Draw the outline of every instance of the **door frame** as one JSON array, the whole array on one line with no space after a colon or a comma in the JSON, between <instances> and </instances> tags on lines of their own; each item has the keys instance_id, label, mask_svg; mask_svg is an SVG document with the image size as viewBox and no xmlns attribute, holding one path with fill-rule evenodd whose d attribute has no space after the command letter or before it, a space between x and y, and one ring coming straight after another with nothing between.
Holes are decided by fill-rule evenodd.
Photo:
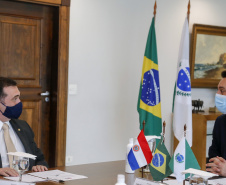
<instances>
[{"instance_id":1,"label":"door frame","mask_svg":"<svg viewBox=\"0 0 226 185\"><path fill-rule=\"evenodd\" d=\"M69 28L70 6L70 0L16 0L14 1L19 1L39 4L43 4L51 6L58 6L59 8L59 25L58 48L59 46L58 53L58 62L57 95L57 109L56 138L55 164L56 168L58 166L65 166L66 148L66 139L67 117L67 107L68 85L68 71L69 49Z\"/></svg>"},{"instance_id":2,"label":"door frame","mask_svg":"<svg viewBox=\"0 0 226 185\"><path fill-rule=\"evenodd\" d=\"M15 1L30 2L30 3L43 4L54 6L70 6L70 1L72 0L15 0Z\"/></svg>"}]
</instances>

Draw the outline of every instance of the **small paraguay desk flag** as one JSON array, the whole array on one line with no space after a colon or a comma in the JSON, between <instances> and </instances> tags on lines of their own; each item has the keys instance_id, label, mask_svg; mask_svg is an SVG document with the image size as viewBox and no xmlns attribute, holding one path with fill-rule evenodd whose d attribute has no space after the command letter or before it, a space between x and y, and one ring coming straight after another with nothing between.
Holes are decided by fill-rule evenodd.
<instances>
[{"instance_id":1,"label":"small paraguay desk flag","mask_svg":"<svg viewBox=\"0 0 226 185\"><path fill-rule=\"evenodd\" d=\"M143 62L142 77L140 85L139 95L138 99L137 110L139 114L140 125L140 129L144 129L142 124L144 120L145 122L145 135L154 135L159 136L162 131L161 108L160 90L159 75L158 67L157 48L156 43L155 26L155 18L153 17L151 26L150 28L146 46L144 58Z\"/></svg>"},{"instance_id":2,"label":"small paraguay desk flag","mask_svg":"<svg viewBox=\"0 0 226 185\"><path fill-rule=\"evenodd\" d=\"M130 165L132 170L135 170L140 168L150 163L152 159L152 153L149 146L147 141L144 135L144 133L142 129L140 133L138 136L136 141L130 151L127 157L128 157L128 161Z\"/></svg>"}]
</instances>

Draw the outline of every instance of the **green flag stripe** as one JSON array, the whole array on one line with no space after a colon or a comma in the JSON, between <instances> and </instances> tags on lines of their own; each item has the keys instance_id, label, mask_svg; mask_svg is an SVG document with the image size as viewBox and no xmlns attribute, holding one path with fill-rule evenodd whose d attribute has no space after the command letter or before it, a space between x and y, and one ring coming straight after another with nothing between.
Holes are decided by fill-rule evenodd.
<instances>
[{"instance_id":1,"label":"green flag stripe","mask_svg":"<svg viewBox=\"0 0 226 185\"><path fill-rule=\"evenodd\" d=\"M140 110L140 103L141 95L142 87L142 83L141 81L140 85L138 98L137 109L138 113Z\"/></svg>"},{"instance_id":2,"label":"green flag stripe","mask_svg":"<svg viewBox=\"0 0 226 185\"><path fill-rule=\"evenodd\" d=\"M140 109L139 112L140 126L140 130L143 129L143 120L145 120L145 135L155 135L160 136L160 134L162 131L162 127L161 118L157 117L150 113L142 109Z\"/></svg>"},{"instance_id":3,"label":"green flag stripe","mask_svg":"<svg viewBox=\"0 0 226 185\"><path fill-rule=\"evenodd\" d=\"M153 16L152 22L148 36L145 52L145 56L149 59L151 60L156 64L158 64L157 51L156 37L155 30L154 25L155 27L155 20Z\"/></svg>"},{"instance_id":4,"label":"green flag stripe","mask_svg":"<svg viewBox=\"0 0 226 185\"><path fill-rule=\"evenodd\" d=\"M196 169L200 169L200 167L194 154L188 143L186 139L185 140L185 149L186 147L185 152L185 160L186 158L185 163L185 169L192 168Z\"/></svg>"},{"instance_id":5,"label":"green flag stripe","mask_svg":"<svg viewBox=\"0 0 226 185\"><path fill-rule=\"evenodd\" d=\"M174 112L174 104L176 91L176 84L175 82L174 90L173 99L172 112Z\"/></svg>"}]
</instances>

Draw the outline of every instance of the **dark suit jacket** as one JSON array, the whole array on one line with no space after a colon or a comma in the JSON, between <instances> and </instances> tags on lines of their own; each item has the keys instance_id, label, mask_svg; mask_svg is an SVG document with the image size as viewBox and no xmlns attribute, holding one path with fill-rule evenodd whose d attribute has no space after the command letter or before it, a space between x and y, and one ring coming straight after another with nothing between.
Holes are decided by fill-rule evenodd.
<instances>
[{"instance_id":1,"label":"dark suit jacket","mask_svg":"<svg viewBox=\"0 0 226 185\"><path fill-rule=\"evenodd\" d=\"M212 158L217 156L222 157L225 159L226 159L226 114L223 114L216 119L213 131L213 135L212 144L209 149L209 158Z\"/></svg>"},{"instance_id":2,"label":"dark suit jacket","mask_svg":"<svg viewBox=\"0 0 226 185\"><path fill-rule=\"evenodd\" d=\"M48 165L44 158L44 156L42 152L37 146L34 140L34 134L32 130L26 121L16 119L12 119L11 118L10 123L12 126L12 127L20 139L24 147L26 153L29 153L37 156L36 159L37 160L30 159L29 162L29 169L30 171L32 167L36 165L43 165L47 167L48 167ZM1 157L0 158L0 168L2 168L2 164Z\"/></svg>"}]
</instances>

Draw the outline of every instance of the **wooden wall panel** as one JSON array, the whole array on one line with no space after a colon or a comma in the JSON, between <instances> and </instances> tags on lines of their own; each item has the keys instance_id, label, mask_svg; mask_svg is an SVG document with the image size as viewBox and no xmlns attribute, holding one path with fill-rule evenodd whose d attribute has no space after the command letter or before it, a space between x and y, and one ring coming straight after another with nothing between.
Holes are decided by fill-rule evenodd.
<instances>
[{"instance_id":1,"label":"wooden wall panel","mask_svg":"<svg viewBox=\"0 0 226 185\"><path fill-rule=\"evenodd\" d=\"M0 56L1 65L0 72L2 76L6 76L15 80L17 80L19 87L30 87L28 86L36 87L40 87L39 75L40 65L39 67L40 55L40 20L34 19L0 15L0 32L1 30L0 37L1 42L0 45L0 50L2 53Z\"/></svg>"}]
</instances>

